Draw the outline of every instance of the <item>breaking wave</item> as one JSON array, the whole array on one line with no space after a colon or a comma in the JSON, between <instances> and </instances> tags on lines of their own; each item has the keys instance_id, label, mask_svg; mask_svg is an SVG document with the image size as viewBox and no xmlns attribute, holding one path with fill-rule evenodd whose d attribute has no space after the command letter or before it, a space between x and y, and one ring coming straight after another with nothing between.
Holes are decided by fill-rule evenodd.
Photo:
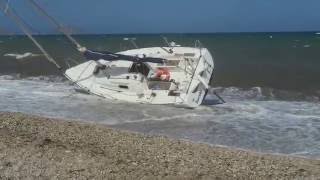
<instances>
[{"instance_id":1,"label":"breaking wave","mask_svg":"<svg viewBox=\"0 0 320 180\"><path fill-rule=\"evenodd\" d=\"M308 93L304 92L277 89L265 87L253 87L249 88L235 87L214 87L209 90L208 96L208 100L215 96L214 91L221 95L225 98L233 100L259 100L263 101L272 100L295 101L301 101L320 102L320 90L313 91ZM54 82L60 83L61 82L69 82L65 77L58 75L36 76L24 76L20 74L2 75L0 73L0 80L27 80L31 81Z\"/></svg>"},{"instance_id":2,"label":"breaking wave","mask_svg":"<svg viewBox=\"0 0 320 180\"><path fill-rule=\"evenodd\" d=\"M141 104L132 104L109 100L76 92L73 87L63 76L46 76L24 77L18 74L0 75L0 111L20 112L37 115L107 124L117 128L155 135L161 135L217 145L254 150L259 152L280 153L310 157L320 158L320 110L319 91L311 95L297 92L260 87L243 88L237 87L215 87L211 89L206 99L207 103L199 108L193 110L168 106L153 106ZM215 91L228 103L222 104L216 103Z\"/></svg>"},{"instance_id":3,"label":"breaking wave","mask_svg":"<svg viewBox=\"0 0 320 180\"><path fill-rule=\"evenodd\" d=\"M34 57L44 56L41 54L35 54L30 52L26 52L21 54L13 53L7 53L2 56L14 58L18 60L22 60Z\"/></svg>"},{"instance_id":4,"label":"breaking wave","mask_svg":"<svg viewBox=\"0 0 320 180\"><path fill-rule=\"evenodd\" d=\"M23 75L19 74L12 74L10 75L0 75L0 80L24 80L35 81L52 82L67 82L67 79L65 77L57 75L38 76L30 76L24 77Z\"/></svg>"},{"instance_id":5,"label":"breaking wave","mask_svg":"<svg viewBox=\"0 0 320 180\"><path fill-rule=\"evenodd\" d=\"M210 89L210 93L208 94L214 94L214 92L217 92L225 97L225 98L233 100L252 100L269 101L273 100L292 101L301 101L320 102L320 90L307 93L303 92L295 91L283 90L271 88L263 87L242 88L238 87L216 87Z\"/></svg>"}]
</instances>

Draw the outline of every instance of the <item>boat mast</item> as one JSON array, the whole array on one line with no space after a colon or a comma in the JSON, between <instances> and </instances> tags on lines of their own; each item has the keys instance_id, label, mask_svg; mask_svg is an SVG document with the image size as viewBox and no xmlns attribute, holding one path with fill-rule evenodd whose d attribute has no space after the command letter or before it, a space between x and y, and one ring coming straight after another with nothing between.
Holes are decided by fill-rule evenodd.
<instances>
[{"instance_id":1,"label":"boat mast","mask_svg":"<svg viewBox=\"0 0 320 180\"><path fill-rule=\"evenodd\" d=\"M50 15L38 4L33 0L28 0L29 3L36 9L39 14L45 16L53 25L57 27L57 29L65 35L77 48L81 48L82 47L78 41L72 37L70 33L67 31L66 31L65 27L54 18Z\"/></svg>"},{"instance_id":2,"label":"boat mast","mask_svg":"<svg viewBox=\"0 0 320 180\"><path fill-rule=\"evenodd\" d=\"M3 3L3 0L1 0L0 7L1 11L7 16L15 22L19 27L28 37L38 48L44 55L48 61L52 63L60 70L62 70L62 68L47 52L41 45L32 35L31 31L26 27L26 25L20 16L13 11L9 4L10 0L5 3Z\"/></svg>"}]
</instances>

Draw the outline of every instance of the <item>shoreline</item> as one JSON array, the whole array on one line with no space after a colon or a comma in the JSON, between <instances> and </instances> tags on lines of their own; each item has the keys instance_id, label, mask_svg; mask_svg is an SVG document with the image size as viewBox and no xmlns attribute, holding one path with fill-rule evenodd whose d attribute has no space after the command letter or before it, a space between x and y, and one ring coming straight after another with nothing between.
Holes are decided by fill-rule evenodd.
<instances>
[{"instance_id":1,"label":"shoreline","mask_svg":"<svg viewBox=\"0 0 320 180\"><path fill-rule=\"evenodd\" d=\"M60 119L45 118L37 116L26 115L21 113L12 113L0 112L0 178L54 178L63 179L74 178L78 179L93 178L128 178L135 179L148 178L157 179L170 178L193 179L210 179L219 178L226 179L235 178L284 179L301 178L320 179L320 160L315 160L285 155L278 155L265 154L242 150L197 143L181 140L174 140L159 136L149 136L132 132L113 129L105 125L81 122L72 122Z\"/></svg>"}]
</instances>

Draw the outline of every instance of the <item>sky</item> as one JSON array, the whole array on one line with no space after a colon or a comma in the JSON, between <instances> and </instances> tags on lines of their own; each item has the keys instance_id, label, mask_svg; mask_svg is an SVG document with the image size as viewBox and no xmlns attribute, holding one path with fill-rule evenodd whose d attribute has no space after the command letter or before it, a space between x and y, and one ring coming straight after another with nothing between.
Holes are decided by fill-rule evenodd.
<instances>
[{"instance_id":1,"label":"sky","mask_svg":"<svg viewBox=\"0 0 320 180\"><path fill-rule=\"evenodd\" d=\"M76 33L92 34L137 33L203 33L226 32L268 32L291 31L316 31L320 30L320 0L35 0L40 5L50 14L63 24L71 28ZM50 25L46 19L37 14L27 0L11 0L10 4L24 19L32 28L33 33L53 33L57 32L54 27ZM0 16L0 32L4 33L13 32L18 32L16 26L1 13Z\"/></svg>"}]
</instances>

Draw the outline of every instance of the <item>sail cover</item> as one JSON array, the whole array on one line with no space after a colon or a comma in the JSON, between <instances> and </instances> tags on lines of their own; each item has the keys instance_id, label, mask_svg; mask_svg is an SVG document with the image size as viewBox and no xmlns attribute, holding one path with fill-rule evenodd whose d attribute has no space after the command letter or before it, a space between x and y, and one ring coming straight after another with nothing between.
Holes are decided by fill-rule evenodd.
<instances>
[{"instance_id":1,"label":"sail cover","mask_svg":"<svg viewBox=\"0 0 320 180\"><path fill-rule=\"evenodd\" d=\"M145 62L156 63L160 63L162 64L167 60L160 58L144 57L132 56L120 54L108 52L109 51L97 51L87 50L83 52L84 57L89 60L94 60L96 61L101 59L109 61L116 61L120 60L136 62Z\"/></svg>"}]
</instances>

